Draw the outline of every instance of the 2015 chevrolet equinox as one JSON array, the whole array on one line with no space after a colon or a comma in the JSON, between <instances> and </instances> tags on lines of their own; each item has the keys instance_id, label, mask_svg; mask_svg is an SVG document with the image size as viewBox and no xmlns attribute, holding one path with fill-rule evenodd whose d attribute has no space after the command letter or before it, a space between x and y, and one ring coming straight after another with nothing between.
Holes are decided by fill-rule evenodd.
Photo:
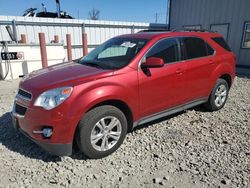
<instances>
[{"instance_id":1,"label":"2015 chevrolet equinox","mask_svg":"<svg viewBox=\"0 0 250 188\"><path fill-rule=\"evenodd\" d=\"M230 87L235 77L235 57L221 35L210 32L141 32L141 33L119 36L109 40L75 63L64 63L33 72L21 80L12 113L14 126L39 145L50 153L59 156L72 154L72 146L75 139L79 149L90 158L102 158L114 152L122 143L127 132L136 126L198 105L203 104L211 111L219 110L225 105Z\"/></svg>"}]
</instances>

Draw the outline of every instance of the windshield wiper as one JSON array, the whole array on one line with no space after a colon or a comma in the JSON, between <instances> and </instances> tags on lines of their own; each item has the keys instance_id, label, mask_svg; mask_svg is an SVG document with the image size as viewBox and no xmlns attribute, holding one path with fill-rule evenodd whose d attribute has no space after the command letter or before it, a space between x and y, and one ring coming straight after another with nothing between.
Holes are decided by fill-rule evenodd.
<instances>
[{"instance_id":1,"label":"windshield wiper","mask_svg":"<svg viewBox=\"0 0 250 188\"><path fill-rule=\"evenodd\" d=\"M84 62L86 63L82 63L82 65L90 66L93 67L102 69L104 68L97 63Z\"/></svg>"}]
</instances>

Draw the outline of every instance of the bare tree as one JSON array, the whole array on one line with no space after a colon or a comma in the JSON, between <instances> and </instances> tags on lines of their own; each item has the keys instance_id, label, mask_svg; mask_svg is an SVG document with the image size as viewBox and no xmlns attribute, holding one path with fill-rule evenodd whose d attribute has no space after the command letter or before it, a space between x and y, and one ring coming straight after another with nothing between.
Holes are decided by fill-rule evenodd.
<instances>
[{"instance_id":1,"label":"bare tree","mask_svg":"<svg viewBox=\"0 0 250 188\"><path fill-rule=\"evenodd\" d=\"M91 20L99 20L100 11L94 8L89 12L89 16Z\"/></svg>"}]
</instances>

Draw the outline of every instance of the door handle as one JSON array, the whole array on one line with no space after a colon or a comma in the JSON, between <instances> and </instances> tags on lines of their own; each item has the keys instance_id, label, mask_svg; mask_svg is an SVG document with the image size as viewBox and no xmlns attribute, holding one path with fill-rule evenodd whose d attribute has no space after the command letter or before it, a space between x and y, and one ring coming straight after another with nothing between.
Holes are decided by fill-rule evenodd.
<instances>
[{"instance_id":1,"label":"door handle","mask_svg":"<svg viewBox=\"0 0 250 188\"><path fill-rule=\"evenodd\" d=\"M209 63L210 65L214 65L214 61L212 60L210 60Z\"/></svg>"},{"instance_id":2,"label":"door handle","mask_svg":"<svg viewBox=\"0 0 250 188\"><path fill-rule=\"evenodd\" d=\"M184 72L180 69L177 69L176 72L176 74L180 75L181 74Z\"/></svg>"}]
</instances>

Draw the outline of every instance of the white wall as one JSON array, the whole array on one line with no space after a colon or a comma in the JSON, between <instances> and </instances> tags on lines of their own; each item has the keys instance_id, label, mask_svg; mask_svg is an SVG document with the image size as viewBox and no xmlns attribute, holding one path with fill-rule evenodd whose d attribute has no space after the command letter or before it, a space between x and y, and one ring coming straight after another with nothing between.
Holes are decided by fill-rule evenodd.
<instances>
[{"instance_id":1,"label":"white wall","mask_svg":"<svg viewBox=\"0 0 250 188\"><path fill-rule=\"evenodd\" d=\"M8 46L8 51L11 52L17 52L22 54L22 58L17 60L10 60L10 64L6 64L6 60L1 60L1 56L0 59L0 74L3 78L5 76L8 71L8 74L6 78L7 79L16 79L27 74L31 72L42 68L40 49L40 45L28 45L12 44ZM47 52L48 66L57 64L65 61L65 55L66 57L65 51L62 45L55 44L51 44L46 46ZM0 47L1 51L3 50L3 46L1 44Z\"/></svg>"},{"instance_id":2,"label":"white wall","mask_svg":"<svg viewBox=\"0 0 250 188\"><path fill-rule=\"evenodd\" d=\"M39 32L44 32L46 36L46 42L49 43L54 39L54 35L59 35L59 41L66 46L66 34L71 34L72 45L73 49L73 60L82 56L82 33L84 30L87 34L88 40L89 51L91 50L108 39L118 35L126 34L134 32L135 33L139 31L144 29L148 29L150 25L149 23L131 22L108 21L104 21L98 20L99 21L87 20L77 20L45 18L22 17L10 16L0 16L0 41L7 40L11 40L5 28L7 24L8 25L12 26L13 20L15 20L16 24L18 40L22 39L21 38L21 34L26 34L28 43L32 43L36 44L39 42L38 35ZM154 24L154 28L158 27ZM159 28L163 26L159 24Z\"/></svg>"}]
</instances>

